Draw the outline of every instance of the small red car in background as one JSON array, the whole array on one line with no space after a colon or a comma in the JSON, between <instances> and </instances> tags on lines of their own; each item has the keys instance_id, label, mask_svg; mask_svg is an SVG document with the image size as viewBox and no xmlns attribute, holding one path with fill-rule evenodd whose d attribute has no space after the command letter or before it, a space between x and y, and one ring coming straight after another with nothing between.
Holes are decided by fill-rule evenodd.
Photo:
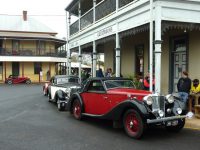
<instances>
[{"instance_id":1,"label":"small red car in background","mask_svg":"<svg viewBox=\"0 0 200 150\"><path fill-rule=\"evenodd\" d=\"M30 78L26 77L21 77L13 75L9 75L9 76L10 77L6 78L5 83L10 84L14 84L23 83L30 84L31 82Z\"/></svg>"}]
</instances>

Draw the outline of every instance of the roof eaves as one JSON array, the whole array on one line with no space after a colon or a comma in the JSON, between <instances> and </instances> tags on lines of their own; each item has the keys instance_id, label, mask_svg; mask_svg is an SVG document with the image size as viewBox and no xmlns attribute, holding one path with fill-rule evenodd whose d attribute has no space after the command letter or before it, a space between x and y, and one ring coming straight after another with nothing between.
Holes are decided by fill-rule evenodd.
<instances>
[{"instance_id":1,"label":"roof eaves","mask_svg":"<svg viewBox=\"0 0 200 150\"><path fill-rule=\"evenodd\" d=\"M70 11L70 9L80 0L73 0L65 9L66 11Z\"/></svg>"}]
</instances>

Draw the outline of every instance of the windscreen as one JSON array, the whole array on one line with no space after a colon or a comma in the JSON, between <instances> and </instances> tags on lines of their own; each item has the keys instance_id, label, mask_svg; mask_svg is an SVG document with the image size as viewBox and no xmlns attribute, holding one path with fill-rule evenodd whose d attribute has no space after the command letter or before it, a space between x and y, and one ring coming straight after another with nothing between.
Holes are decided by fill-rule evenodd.
<instances>
[{"instance_id":1,"label":"windscreen","mask_svg":"<svg viewBox=\"0 0 200 150\"><path fill-rule=\"evenodd\" d=\"M130 80L106 80L105 82L104 80L107 89L116 88L135 88L135 87L132 81Z\"/></svg>"},{"instance_id":2,"label":"windscreen","mask_svg":"<svg viewBox=\"0 0 200 150\"><path fill-rule=\"evenodd\" d=\"M61 84L72 83L79 83L79 78L71 77L64 77L62 78L58 78L57 80L57 84Z\"/></svg>"}]
</instances>

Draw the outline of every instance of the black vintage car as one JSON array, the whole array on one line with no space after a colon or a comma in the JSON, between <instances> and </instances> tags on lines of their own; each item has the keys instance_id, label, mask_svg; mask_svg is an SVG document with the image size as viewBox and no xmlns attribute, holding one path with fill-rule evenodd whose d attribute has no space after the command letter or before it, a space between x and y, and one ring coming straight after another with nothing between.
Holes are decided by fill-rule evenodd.
<instances>
[{"instance_id":1,"label":"black vintage car","mask_svg":"<svg viewBox=\"0 0 200 150\"><path fill-rule=\"evenodd\" d=\"M56 75L50 79L50 82L48 86L48 96L49 102L55 102L57 105L59 111L65 110L65 108L71 94L77 90L80 89L80 79L76 76L58 75Z\"/></svg>"},{"instance_id":2,"label":"black vintage car","mask_svg":"<svg viewBox=\"0 0 200 150\"><path fill-rule=\"evenodd\" d=\"M186 115L185 104L171 94L165 95L152 94L151 92L142 90L135 89L135 87L132 81L128 79L120 78L89 78L82 86L80 90L72 94L69 100L68 105L68 109L73 115L76 119L80 119L84 116L88 116L103 119L113 120L113 123L124 127L125 131L130 137L135 138L140 138L144 131L145 127L152 125L165 126L167 130L174 131L180 131L184 127Z\"/></svg>"}]
</instances>

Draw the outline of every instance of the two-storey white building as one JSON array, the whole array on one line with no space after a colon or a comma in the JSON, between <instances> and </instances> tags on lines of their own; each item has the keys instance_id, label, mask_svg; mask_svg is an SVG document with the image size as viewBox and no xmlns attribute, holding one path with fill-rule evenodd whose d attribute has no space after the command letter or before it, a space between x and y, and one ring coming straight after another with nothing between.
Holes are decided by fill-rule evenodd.
<instances>
[{"instance_id":1,"label":"two-storey white building","mask_svg":"<svg viewBox=\"0 0 200 150\"><path fill-rule=\"evenodd\" d=\"M74 0L65 8L68 13L69 45L69 54L73 51L79 52L80 62L81 64L81 55L84 53L91 53L93 56L93 76L96 76L96 57L97 53L104 53L105 57L105 68L111 67L117 76L124 75L122 76L135 75L139 75L143 78L146 72L149 71L152 79L155 75L155 91L165 93L176 91L176 84L181 75L181 71L188 70L191 79L198 78L200 79L200 71L198 68L200 53L200 0ZM68 60L70 64L70 54ZM77 18L74 22L71 21Z\"/></svg>"}]
</instances>

